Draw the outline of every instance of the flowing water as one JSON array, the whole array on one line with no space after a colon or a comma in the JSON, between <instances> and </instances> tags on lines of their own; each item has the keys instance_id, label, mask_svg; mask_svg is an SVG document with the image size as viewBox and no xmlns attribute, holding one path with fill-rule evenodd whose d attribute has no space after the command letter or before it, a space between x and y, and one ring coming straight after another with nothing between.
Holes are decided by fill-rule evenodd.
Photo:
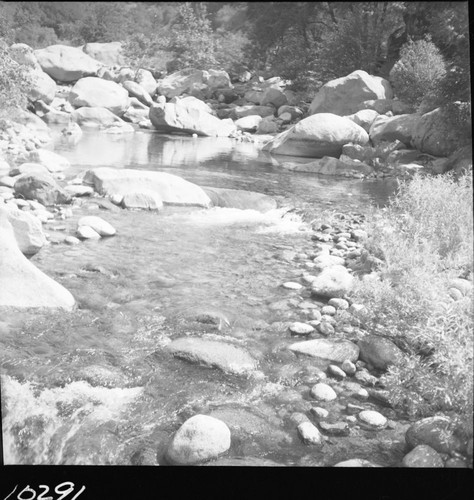
<instances>
[{"instance_id":1,"label":"flowing water","mask_svg":"<svg viewBox=\"0 0 474 500\"><path fill-rule=\"evenodd\" d=\"M73 166L65 173L68 179L91 167L103 166L155 170L176 174L198 185L250 190L272 195L280 207L264 214L251 210L225 208L165 207L161 212L92 210L88 202L74 209L72 218L47 224L47 228L73 235L78 217L93 213L101 216L117 228L117 236L71 246L51 243L31 259L39 268L70 290L80 306L74 312L9 313L0 318L4 463L31 464L120 464L141 463L137 457L162 450L171 435L185 419L197 413L239 414L252 429L250 439L234 439L229 456L266 457L286 465L300 464L309 451L295 436L294 425L283 419L295 373L304 365L285 350L290 341L284 322L302 320L298 304L307 298L304 292L284 290L281 283L299 278L303 269L292 253L311 252L310 220L323 210L362 211L371 204L384 204L394 189L393 183L336 178L284 171L276 160L253 144L226 139L163 136L146 130L121 136L87 132L76 145L57 135L54 150L68 158ZM229 375L173 358L162 350L171 340L186 335L200 335L210 338L222 337L248 350L259 361L259 372L248 378ZM211 313L222 319L218 325L198 323L195 318L202 313ZM315 465L324 463L322 457L314 457Z\"/></svg>"}]
</instances>

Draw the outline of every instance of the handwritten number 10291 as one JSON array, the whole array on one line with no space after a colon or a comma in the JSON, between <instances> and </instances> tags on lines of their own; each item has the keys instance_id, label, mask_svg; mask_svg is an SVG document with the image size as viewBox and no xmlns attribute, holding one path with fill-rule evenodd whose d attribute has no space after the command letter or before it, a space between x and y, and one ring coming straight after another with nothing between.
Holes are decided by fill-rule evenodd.
<instances>
[{"instance_id":1,"label":"handwritten number 10291","mask_svg":"<svg viewBox=\"0 0 474 500\"><path fill-rule=\"evenodd\" d=\"M36 490L32 488L28 485L18 492L16 496L12 496L18 488L18 484L8 496L3 499L5 500L9 499L26 500L63 500L74 491L75 487L74 483L70 482L64 482L59 484L54 488L54 492L59 495L58 497L46 496L50 491L50 487L46 485L39 485L38 488L40 490L38 496ZM83 485L80 490L72 497L68 500L76 500L84 491L87 488Z\"/></svg>"}]
</instances>

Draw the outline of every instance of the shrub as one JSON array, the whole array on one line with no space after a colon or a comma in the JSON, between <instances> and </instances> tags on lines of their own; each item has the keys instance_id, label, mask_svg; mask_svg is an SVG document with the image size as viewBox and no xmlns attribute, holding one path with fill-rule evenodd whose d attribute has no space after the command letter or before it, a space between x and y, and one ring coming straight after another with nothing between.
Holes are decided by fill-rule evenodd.
<instances>
[{"instance_id":1,"label":"shrub","mask_svg":"<svg viewBox=\"0 0 474 500\"><path fill-rule=\"evenodd\" d=\"M25 108L27 104L27 98L28 88L30 84L30 79L27 67L19 64L10 57L8 47L3 40L0 39L0 110L3 115L8 116L11 109L18 107Z\"/></svg>"},{"instance_id":2,"label":"shrub","mask_svg":"<svg viewBox=\"0 0 474 500\"><path fill-rule=\"evenodd\" d=\"M369 312L362 325L369 332L389 336L407 354L404 363L390 368L382 380L389 392L392 405L414 416L425 416L437 411L452 411L461 416L472 418L473 308L471 296L455 302L447 295L451 278L472 276L473 224L472 178L467 175L461 176L457 183L451 175L434 177L417 176L410 182L401 183L397 194L386 209L371 217L366 229L370 235L365 249L380 260L378 272L357 280L354 293L358 301L365 304Z\"/></svg>"},{"instance_id":3,"label":"shrub","mask_svg":"<svg viewBox=\"0 0 474 500\"><path fill-rule=\"evenodd\" d=\"M410 41L402 47L400 54L400 58L390 72L390 80L398 97L409 104L419 106L425 96L429 96L438 92L441 83L446 74L446 65L443 57L438 49L431 41L428 36L425 40Z\"/></svg>"}]
</instances>

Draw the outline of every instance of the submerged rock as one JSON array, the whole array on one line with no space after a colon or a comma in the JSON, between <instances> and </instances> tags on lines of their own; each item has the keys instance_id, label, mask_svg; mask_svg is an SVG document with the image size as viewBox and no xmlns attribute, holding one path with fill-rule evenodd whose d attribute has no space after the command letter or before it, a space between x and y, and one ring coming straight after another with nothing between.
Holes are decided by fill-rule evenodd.
<instances>
[{"instance_id":1,"label":"submerged rock","mask_svg":"<svg viewBox=\"0 0 474 500\"><path fill-rule=\"evenodd\" d=\"M40 308L44 307L51 308L61 308L69 310L73 309L76 301L69 291L39 270L21 252L17 245L12 227L8 220L8 212L0 207L0 306L20 308Z\"/></svg>"},{"instance_id":2,"label":"submerged rock","mask_svg":"<svg viewBox=\"0 0 474 500\"><path fill-rule=\"evenodd\" d=\"M218 456L226 451L230 448L231 440L231 432L225 423L215 418L204 415L195 415L189 419L181 426L173 437L166 453L166 457L172 464L183 465L191 465L207 461Z\"/></svg>"},{"instance_id":3,"label":"submerged rock","mask_svg":"<svg viewBox=\"0 0 474 500\"><path fill-rule=\"evenodd\" d=\"M240 375L246 375L256 370L257 366L256 360L252 358L248 352L241 348L229 343L199 338L185 337L173 341L164 348L175 356L194 363L202 364L209 367L215 367L225 372Z\"/></svg>"},{"instance_id":4,"label":"submerged rock","mask_svg":"<svg viewBox=\"0 0 474 500\"><path fill-rule=\"evenodd\" d=\"M314 357L317 357L341 363L346 360L354 362L358 359L359 353L359 349L357 345L347 340L342 340L336 339L332 340L326 339L315 339L292 344L288 347L292 352L304 354Z\"/></svg>"},{"instance_id":5,"label":"submerged rock","mask_svg":"<svg viewBox=\"0 0 474 500\"><path fill-rule=\"evenodd\" d=\"M243 190L208 187L203 187L204 192L210 197L212 205L220 207L243 209L251 209L264 212L277 208L277 202L269 196L261 193Z\"/></svg>"},{"instance_id":6,"label":"submerged rock","mask_svg":"<svg viewBox=\"0 0 474 500\"><path fill-rule=\"evenodd\" d=\"M101 236L112 236L116 234L116 230L106 221L99 217L95 216L87 216L80 218L78 222L78 226L89 226Z\"/></svg>"},{"instance_id":7,"label":"submerged rock","mask_svg":"<svg viewBox=\"0 0 474 500\"><path fill-rule=\"evenodd\" d=\"M456 437L453 432L451 427L452 423L448 417L436 416L422 419L411 426L407 431L405 437L406 442L410 449L421 444L428 445L432 448L440 453L450 453L454 451L461 451L463 447L461 440Z\"/></svg>"},{"instance_id":8,"label":"submerged rock","mask_svg":"<svg viewBox=\"0 0 474 500\"><path fill-rule=\"evenodd\" d=\"M434 449L427 445L418 445L410 452L404 457L402 462L404 467L415 468L444 468L444 463L440 455Z\"/></svg>"}]
</instances>

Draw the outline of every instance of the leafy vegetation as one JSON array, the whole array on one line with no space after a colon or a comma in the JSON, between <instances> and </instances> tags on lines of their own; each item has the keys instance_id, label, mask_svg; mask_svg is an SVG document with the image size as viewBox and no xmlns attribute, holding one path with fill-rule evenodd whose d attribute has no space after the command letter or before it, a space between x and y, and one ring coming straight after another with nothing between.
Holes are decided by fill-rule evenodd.
<instances>
[{"instance_id":1,"label":"leafy vegetation","mask_svg":"<svg viewBox=\"0 0 474 500\"><path fill-rule=\"evenodd\" d=\"M390 369L383 379L394 405L415 416L429 415L436 411L453 411L465 418L472 418L473 320L472 292L454 302L449 295L450 281L455 278L472 276L473 221L472 178L466 175L455 181L450 175L434 177L416 177L410 182L401 184L398 194L387 209L372 216L368 229L370 237L365 248L381 261L377 276L369 275L358 281L356 292L358 298L370 311L363 325L368 331L389 336L407 353L405 362Z\"/></svg>"},{"instance_id":2,"label":"leafy vegetation","mask_svg":"<svg viewBox=\"0 0 474 500\"><path fill-rule=\"evenodd\" d=\"M391 70L390 77L396 95L402 100L417 107L419 107L423 99L431 94L438 89L441 81L446 76L446 65L439 49L431 42L430 37L425 39L416 41L409 41L401 50L400 58Z\"/></svg>"}]
</instances>

